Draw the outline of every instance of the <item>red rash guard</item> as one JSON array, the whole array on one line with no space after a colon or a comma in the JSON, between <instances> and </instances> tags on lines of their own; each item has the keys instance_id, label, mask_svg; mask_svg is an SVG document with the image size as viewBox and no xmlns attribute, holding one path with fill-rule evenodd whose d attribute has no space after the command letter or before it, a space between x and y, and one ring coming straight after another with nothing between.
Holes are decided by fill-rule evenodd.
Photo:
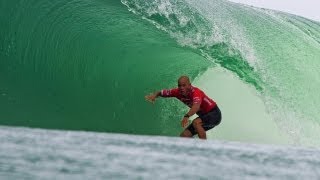
<instances>
[{"instance_id":1,"label":"red rash guard","mask_svg":"<svg viewBox=\"0 0 320 180\"><path fill-rule=\"evenodd\" d=\"M191 108L193 104L200 104L200 113L207 113L215 107L216 107L216 102L211 99L202 91L199 88L191 86L191 92L186 97L181 94L178 88L171 89L167 89L161 90L161 97L175 97Z\"/></svg>"}]
</instances>

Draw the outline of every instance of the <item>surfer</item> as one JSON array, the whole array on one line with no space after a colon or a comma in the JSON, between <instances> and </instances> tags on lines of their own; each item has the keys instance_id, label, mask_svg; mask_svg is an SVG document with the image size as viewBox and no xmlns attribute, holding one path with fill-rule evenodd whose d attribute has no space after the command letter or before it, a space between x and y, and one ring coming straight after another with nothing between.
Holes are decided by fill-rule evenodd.
<instances>
[{"instance_id":1,"label":"surfer","mask_svg":"<svg viewBox=\"0 0 320 180\"><path fill-rule=\"evenodd\" d=\"M151 94L144 97L146 100L154 103L157 97L174 97L178 99L191 108L184 116L181 122L182 127L185 128L184 131L179 135L182 137L192 137L198 133L199 139L206 139L206 131L213 128L218 125L221 121L221 113L218 107L216 102L207 96L203 91L196 87L192 86L188 77L186 76L181 76L178 80L178 88L168 89L164 89ZM187 126L189 121L189 117L194 115L194 113L198 115L186 129L185 127Z\"/></svg>"}]
</instances>

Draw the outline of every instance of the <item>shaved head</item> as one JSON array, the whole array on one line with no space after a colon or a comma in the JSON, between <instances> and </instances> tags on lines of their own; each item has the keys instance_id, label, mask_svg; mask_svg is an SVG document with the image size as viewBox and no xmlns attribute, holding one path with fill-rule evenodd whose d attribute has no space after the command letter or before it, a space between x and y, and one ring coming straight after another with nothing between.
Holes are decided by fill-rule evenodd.
<instances>
[{"instance_id":1,"label":"shaved head","mask_svg":"<svg viewBox=\"0 0 320 180\"><path fill-rule=\"evenodd\" d=\"M186 96L190 93L191 89L191 85L190 80L188 76L181 76L178 80L178 86L179 90L182 95Z\"/></svg>"},{"instance_id":2,"label":"shaved head","mask_svg":"<svg viewBox=\"0 0 320 180\"><path fill-rule=\"evenodd\" d=\"M182 76L178 79L178 83L183 82L189 84L190 84L190 81L188 76Z\"/></svg>"}]
</instances>

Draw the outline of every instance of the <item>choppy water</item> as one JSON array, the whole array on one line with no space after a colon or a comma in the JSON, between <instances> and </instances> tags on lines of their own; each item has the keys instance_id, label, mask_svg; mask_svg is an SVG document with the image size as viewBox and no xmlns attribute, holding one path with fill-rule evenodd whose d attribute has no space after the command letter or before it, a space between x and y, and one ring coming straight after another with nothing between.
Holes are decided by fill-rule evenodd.
<instances>
[{"instance_id":1,"label":"choppy water","mask_svg":"<svg viewBox=\"0 0 320 180\"><path fill-rule=\"evenodd\" d=\"M68 131L58 131L35 129L0 127L0 179L7 179L320 179L320 153L319 149L300 148L296 147L250 144L233 142L177 138L170 137L148 136Z\"/></svg>"}]
</instances>

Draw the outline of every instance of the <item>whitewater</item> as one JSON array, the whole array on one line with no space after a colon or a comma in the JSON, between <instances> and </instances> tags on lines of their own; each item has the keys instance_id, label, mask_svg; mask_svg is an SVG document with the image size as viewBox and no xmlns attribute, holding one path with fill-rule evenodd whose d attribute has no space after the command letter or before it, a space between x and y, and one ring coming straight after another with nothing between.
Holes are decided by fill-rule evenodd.
<instances>
[{"instance_id":1,"label":"whitewater","mask_svg":"<svg viewBox=\"0 0 320 180\"><path fill-rule=\"evenodd\" d=\"M320 150L316 149L288 146L263 145L224 141L200 140L158 136L146 136L70 131L58 131L38 129L16 128L0 127L0 139L2 144L0 148L0 179L7 179L132 179L257 179L319 179Z\"/></svg>"}]
</instances>

